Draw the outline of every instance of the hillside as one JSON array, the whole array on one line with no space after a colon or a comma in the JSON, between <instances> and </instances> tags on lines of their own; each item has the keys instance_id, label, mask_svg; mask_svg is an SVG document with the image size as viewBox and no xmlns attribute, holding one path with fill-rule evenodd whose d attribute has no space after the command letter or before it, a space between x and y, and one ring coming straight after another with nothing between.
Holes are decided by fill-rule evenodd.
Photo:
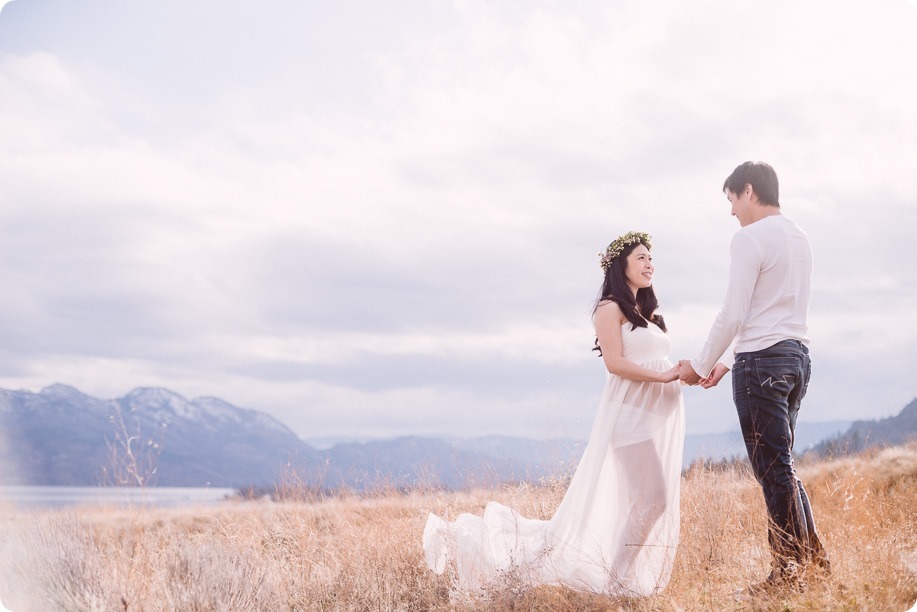
<instances>
[{"instance_id":1,"label":"hillside","mask_svg":"<svg viewBox=\"0 0 917 612\"><path fill-rule=\"evenodd\" d=\"M96 399L59 383L38 392L0 390L0 431L4 433L5 445L0 456L0 484L56 485L87 486L102 484L235 487L256 483L274 483L281 466L293 457L302 467L319 463L317 452L306 445L286 426L264 413L238 408L215 398L200 398L190 401L166 389L140 388L121 398L110 400Z\"/></svg>"},{"instance_id":2,"label":"hillside","mask_svg":"<svg viewBox=\"0 0 917 612\"><path fill-rule=\"evenodd\" d=\"M455 492L430 491L390 492L372 496L337 495L308 502L227 501L208 506L163 509L88 507L35 513L0 506L0 592L6 605L17 612L67 610L349 610L470 612L480 610L568 610L619 611L798 610L905 611L917 600L917 535L913 501L917 492L917 444L834 460L806 462L801 468L821 535L834 563L830 578L810 581L808 590L756 601L736 602L735 593L767 575L770 564L766 517L759 487L743 464L729 464L713 469L698 465L682 479L680 539L671 580L663 592L644 599L605 596L553 586L529 587L520 572L508 571L475 599L464 599L452 589L453 566L442 576L427 570L421 544L425 521L430 511L451 520L465 512L480 515L488 501L496 500L518 510L526 517L549 519L564 494L563 486L503 486Z\"/></svg>"},{"instance_id":3,"label":"hillside","mask_svg":"<svg viewBox=\"0 0 917 612\"><path fill-rule=\"evenodd\" d=\"M315 489L344 489L399 488L421 486L452 489L541 478L558 470L553 454L545 461L544 443L514 438L491 439L481 447L474 439L458 442L409 436L392 439L336 444L320 451L312 447L276 419L258 411L239 408L217 398L207 397L190 400L164 388L139 388L120 398L106 400L94 398L66 385L56 384L37 392L0 390L0 485L54 485L205 486L268 489L293 483ZM513 451L524 446L527 450L521 456Z\"/></svg>"},{"instance_id":4,"label":"hillside","mask_svg":"<svg viewBox=\"0 0 917 612\"><path fill-rule=\"evenodd\" d=\"M515 436L441 437L405 436L386 440L319 441L324 448L317 449L273 417L259 411L239 408L219 399L206 397L189 400L167 389L141 388L115 400L96 399L68 386L57 383L38 392L0 390L0 485L133 485L234 487L259 491L300 485L316 491L423 487L455 490L511 482L531 482L572 472L583 450L584 441L571 439L533 439ZM815 444L842 430L846 434L829 442L855 450L880 441L889 444L905 440L917 430L917 400L897 416L877 421L798 423L796 452L815 446L822 453L827 446ZM739 432L690 435L685 440L685 467L698 458L718 459L745 455Z\"/></svg>"},{"instance_id":5,"label":"hillside","mask_svg":"<svg viewBox=\"0 0 917 612\"><path fill-rule=\"evenodd\" d=\"M823 441L812 448L812 452L820 456L833 456L858 453L869 448L901 445L917 438L917 399L914 399L897 415L877 420L862 420L856 421L843 433Z\"/></svg>"}]
</instances>

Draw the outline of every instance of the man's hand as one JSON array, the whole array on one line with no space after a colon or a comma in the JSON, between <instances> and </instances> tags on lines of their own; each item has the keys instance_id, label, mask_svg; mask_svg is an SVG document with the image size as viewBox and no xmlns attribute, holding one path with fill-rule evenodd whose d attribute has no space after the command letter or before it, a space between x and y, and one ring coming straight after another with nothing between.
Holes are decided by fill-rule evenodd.
<instances>
[{"instance_id":1,"label":"man's hand","mask_svg":"<svg viewBox=\"0 0 917 612\"><path fill-rule=\"evenodd\" d=\"M680 370L679 373L679 380L689 385L696 385L701 381L701 377L694 369L689 360L685 359L679 361Z\"/></svg>"},{"instance_id":2,"label":"man's hand","mask_svg":"<svg viewBox=\"0 0 917 612\"><path fill-rule=\"evenodd\" d=\"M714 369L708 377L704 378L700 381L700 385L705 389L711 388L717 385L720 380L724 377L727 372L729 372L729 368L718 362Z\"/></svg>"}]
</instances>

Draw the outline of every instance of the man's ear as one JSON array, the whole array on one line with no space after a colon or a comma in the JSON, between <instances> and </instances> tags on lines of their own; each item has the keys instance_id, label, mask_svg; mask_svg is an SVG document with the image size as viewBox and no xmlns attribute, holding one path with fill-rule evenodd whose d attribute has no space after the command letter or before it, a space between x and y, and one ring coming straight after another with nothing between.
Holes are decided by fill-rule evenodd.
<instances>
[{"instance_id":1,"label":"man's ear","mask_svg":"<svg viewBox=\"0 0 917 612\"><path fill-rule=\"evenodd\" d=\"M758 203L759 199L751 183L746 183L744 191L748 198L751 203Z\"/></svg>"}]
</instances>

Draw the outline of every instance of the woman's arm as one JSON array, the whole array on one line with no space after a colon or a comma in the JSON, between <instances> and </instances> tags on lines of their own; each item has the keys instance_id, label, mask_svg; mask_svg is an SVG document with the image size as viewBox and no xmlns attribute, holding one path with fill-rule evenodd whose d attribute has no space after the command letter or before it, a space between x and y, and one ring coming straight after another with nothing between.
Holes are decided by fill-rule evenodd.
<instances>
[{"instance_id":1,"label":"woman's arm","mask_svg":"<svg viewBox=\"0 0 917 612\"><path fill-rule=\"evenodd\" d=\"M620 308L615 302L607 302L596 308L594 320L596 332L605 365L608 371L620 377L639 382L656 382L665 383L678 379L678 365L664 372L645 368L623 357L623 344L622 325L628 322Z\"/></svg>"}]
</instances>

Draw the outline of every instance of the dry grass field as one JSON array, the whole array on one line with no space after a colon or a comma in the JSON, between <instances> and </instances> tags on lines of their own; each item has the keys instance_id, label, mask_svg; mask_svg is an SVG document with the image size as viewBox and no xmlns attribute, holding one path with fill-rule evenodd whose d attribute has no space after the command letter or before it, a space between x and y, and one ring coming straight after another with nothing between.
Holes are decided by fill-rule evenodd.
<instances>
[{"instance_id":1,"label":"dry grass field","mask_svg":"<svg viewBox=\"0 0 917 612\"><path fill-rule=\"evenodd\" d=\"M685 474L682 503L682 537L672 581L663 594L640 600L615 599L558 588L507 584L474 601L450 600L450 579L427 571L419 542L428 511L452 518L462 511L481 512L486 501L495 498L532 516L549 517L564 492L562 482L535 487L526 485L453 493L433 492L393 493L361 498L342 496L306 502L230 501L207 507L172 509L83 508L35 512L0 508L0 596L13 612L173 610L177 611L388 610L850 610L905 611L917 601L917 444L848 458L799 466L835 569L828 581L811 584L805 592L780 599L736 602L734 592L766 575L768 567L763 504L759 490L742 464L714 467L694 467Z\"/></svg>"}]
</instances>

